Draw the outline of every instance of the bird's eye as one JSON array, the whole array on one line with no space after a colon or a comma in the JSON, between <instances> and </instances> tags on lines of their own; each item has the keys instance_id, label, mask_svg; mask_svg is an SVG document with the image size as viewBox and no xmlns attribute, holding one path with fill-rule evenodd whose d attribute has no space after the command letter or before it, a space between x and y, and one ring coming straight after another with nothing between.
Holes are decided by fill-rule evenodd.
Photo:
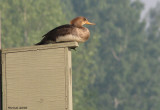
<instances>
[{"instance_id":1,"label":"bird's eye","mask_svg":"<svg viewBox=\"0 0 160 110\"><path fill-rule=\"evenodd\" d=\"M82 19L85 21L88 19L84 18Z\"/></svg>"}]
</instances>

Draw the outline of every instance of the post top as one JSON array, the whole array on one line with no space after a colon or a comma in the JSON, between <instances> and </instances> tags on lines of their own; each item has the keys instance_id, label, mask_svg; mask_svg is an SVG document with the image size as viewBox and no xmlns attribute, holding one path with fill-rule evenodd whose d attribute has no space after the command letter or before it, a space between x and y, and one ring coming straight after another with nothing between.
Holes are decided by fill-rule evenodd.
<instances>
[{"instance_id":1,"label":"post top","mask_svg":"<svg viewBox=\"0 0 160 110\"><path fill-rule=\"evenodd\" d=\"M79 46L78 43L79 42L66 42L64 43L59 43L51 44L43 45L39 45L24 47L12 48L2 49L2 54L5 53L13 53L18 52L31 51L42 50L47 49L62 48L66 48L64 47L71 48L75 48Z\"/></svg>"}]
</instances>

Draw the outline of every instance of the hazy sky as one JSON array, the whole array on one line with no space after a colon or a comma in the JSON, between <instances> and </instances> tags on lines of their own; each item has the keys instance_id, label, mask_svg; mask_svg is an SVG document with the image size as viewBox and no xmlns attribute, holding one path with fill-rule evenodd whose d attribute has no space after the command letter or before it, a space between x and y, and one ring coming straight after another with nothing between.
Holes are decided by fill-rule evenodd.
<instances>
[{"instance_id":1,"label":"hazy sky","mask_svg":"<svg viewBox=\"0 0 160 110\"><path fill-rule=\"evenodd\" d=\"M145 14L148 12L150 8L155 7L158 1L160 2L160 0L139 0L141 1L145 4L144 9L144 11L142 13L142 18L144 18Z\"/></svg>"}]
</instances>

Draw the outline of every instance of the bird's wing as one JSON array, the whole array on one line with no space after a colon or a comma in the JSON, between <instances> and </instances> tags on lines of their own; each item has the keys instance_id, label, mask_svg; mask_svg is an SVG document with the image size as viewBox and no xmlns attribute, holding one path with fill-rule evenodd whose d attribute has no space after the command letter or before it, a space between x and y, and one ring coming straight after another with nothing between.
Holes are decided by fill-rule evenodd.
<instances>
[{"instance_id":1,"label":"bird's wing","mask_svg":"<svg viewBox=\"0 0 160 110\"><path fill-rule=\"evenodd\" d=\"M44 35L43 36L43 37L47 37L48 39L52 39L58 37L59 36L63 36L69 34L71 34L72 33L74 28L75 28L75 26L68 24L64 25L63 25L56 28L50 31Z\"/></svg>"}]
</instances>

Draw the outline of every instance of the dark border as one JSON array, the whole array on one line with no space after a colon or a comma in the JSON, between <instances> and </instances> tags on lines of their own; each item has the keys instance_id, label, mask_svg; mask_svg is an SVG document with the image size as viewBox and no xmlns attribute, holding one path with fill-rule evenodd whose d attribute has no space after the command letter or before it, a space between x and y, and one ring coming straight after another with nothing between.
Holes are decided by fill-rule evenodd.
<instances>
[{"instance_id":1,"label":"dark border","mask_svg":"<svg viewBox=\"0 0 160 110\"><path fill-rule=\"evenodd\" d=\"M0 110L2 110L2 68L1 55L1 49L0 51Z\"/></svg>"}]
</instances>

